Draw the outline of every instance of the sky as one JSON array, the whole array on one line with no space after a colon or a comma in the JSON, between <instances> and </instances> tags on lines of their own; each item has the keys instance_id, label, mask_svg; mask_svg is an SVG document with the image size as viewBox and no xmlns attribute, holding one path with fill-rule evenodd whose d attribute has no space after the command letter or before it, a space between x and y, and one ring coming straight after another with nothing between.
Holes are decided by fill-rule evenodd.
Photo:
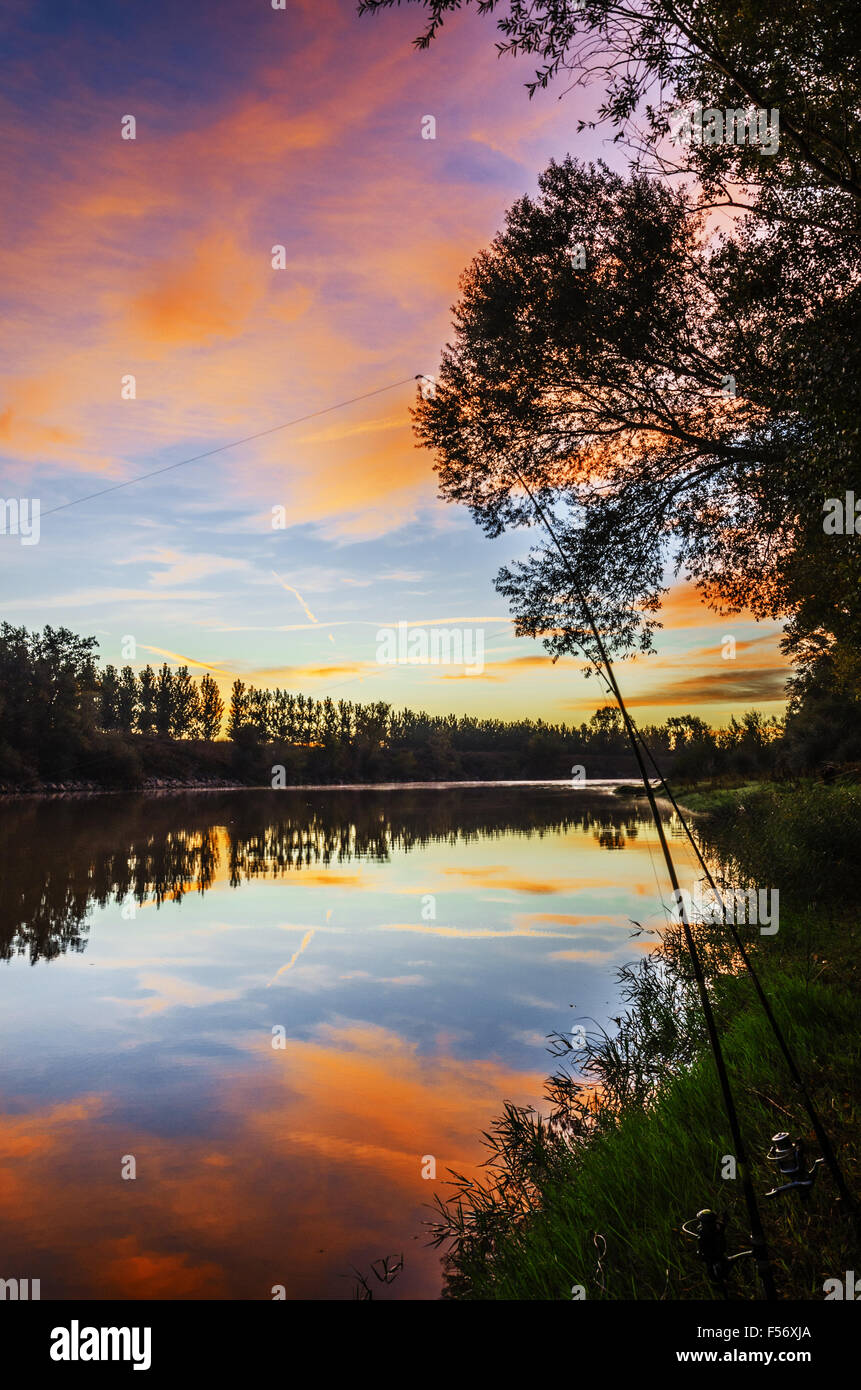
<instances>
[{"instance_id":1,"label":"sky","mask_svg":"<svg viewBox=\"0 0 861 1390\"><path fill-rule=\"evenodd\" d=\"M601 100L597 89L526 94L531 61L496 58L494 25L470 12L451 18L428 52L411 47L423 19L415 6L358 19L353 0L217 0L119 5L93 0L6 0L0 21L6 75L0 95L0 317L0 498L40 500L40 540L1 534L0 620L37 629L48 623L97 637L102 661L141 666L164 661L212 671L226 691L234 678L309 694L462 714L579 722L607 700L571 658L553 665L540 642L517 638L493 576L541 537L519 532L488 541L463 510L438 499L432 456L414 445L409 416L418 374L433 374L448 337L459 276L552 157L625 161L605 129L577 133ZM786 672L777 625L708 611L689 586L671 578L655 655L624 664L619 677L641 721L694 711L716 726L752 707L781 713ZM464 664L380 663L380 630L401 623L430 635L434 627L481 635L485 659Z\"/></svg>"}]
</instances>

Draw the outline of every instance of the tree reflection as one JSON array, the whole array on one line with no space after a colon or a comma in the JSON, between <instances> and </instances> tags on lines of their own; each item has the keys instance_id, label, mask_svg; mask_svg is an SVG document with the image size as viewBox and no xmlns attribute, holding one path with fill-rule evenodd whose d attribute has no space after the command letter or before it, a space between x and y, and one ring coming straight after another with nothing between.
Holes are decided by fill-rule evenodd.
<instances>
[{"instance_id":1,"label":"tree reflection","mask_svg":"<svg viewBox=\"0 0 861 1390\"><path fill-rule=\"evenodd\" d=\"M96 908L181 900L189 892L205 893L221 873L233 888L253 879L280 879L309 868L324 868L364 859L384 863L393 854L439 842L490 840L511 834L542 836L576 829L591 831L603 848L618 849L637 834L639 821L629 808L617 807L610 797L583 789L488 787L385 791L371 788L355 791L233 791L156 796L126 795L52 801L22 799L0 806L0 850L6 866L0 896L0 960L26 954L32 963L86 948L89 917Z\"/></svg>"}]
</instances>

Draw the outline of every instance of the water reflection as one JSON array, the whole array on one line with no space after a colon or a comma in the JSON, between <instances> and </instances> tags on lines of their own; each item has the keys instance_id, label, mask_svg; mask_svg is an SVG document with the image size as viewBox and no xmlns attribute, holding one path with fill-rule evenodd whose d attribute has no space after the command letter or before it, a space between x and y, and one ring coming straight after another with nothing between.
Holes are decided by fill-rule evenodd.
<instances>
[{"instance_id":1,"label":"water reflection","mask_svg":"<svg viewBox=\"0 0 861 1390\"><path fill-rule=\"evenodd\" d=\"M221 870L232 887L256 877L276 877L299 869L347 863L356 858L383 861L437 841L460 842L506 836L556 833L576 828L593 831L602 847L620 849L638 833L639 819L603 797L530 788L508 796L478 788L390 793L371 790L326 793L315 801L305 792L190 793L164 797L123 796L49 801L22 798L0 806L0 852L6 868L0 905L0 960L25 953L32 962L86 947L85 921L92 908L129 899L158 904L192 891L206 893Z\"/></svg>"},{"instance_id":2,"label":"water reflection","mask_svg":"<svg viewBox=\"0 0 861 1390\"><path fill-rule=\"evenodd\" d=\"M351 1268L404 1252L404 1269L383 1297L437 1297L441 1258L421 1242L429 1202L450 1169L473 1174L482 1157L479 1136L503 1101L538 1103L548 1069L546 1036L575 1017L614 1012L613 967L643 948L629 940L629 918L659 914L653 875L654 832L610 796L557 787L340 792L245 792L5 804L0 810L4 874L0 945L0 1042L5 1060L0 1131L2 1277L42 1278L42 1298L268 1298L279 1283L291 1298L352 1296ZM133 1182L120 1176L128 1154L138 1165ZM428 1155L435 1159L437 1179L422 1178Z\"/></svg>"}]
</instances>

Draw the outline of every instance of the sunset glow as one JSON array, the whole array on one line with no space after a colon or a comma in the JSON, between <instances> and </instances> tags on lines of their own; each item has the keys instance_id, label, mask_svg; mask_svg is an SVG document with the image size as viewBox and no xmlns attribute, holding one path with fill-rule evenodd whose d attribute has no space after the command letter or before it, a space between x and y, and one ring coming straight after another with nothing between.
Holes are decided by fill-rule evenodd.
<instances>
[{"instance_id":1,"label":"sunset glow","mask_svg":"<svg viewBox=\"0 0 861 1390\"><path fill-rule=\"evenodd\" d=\"M222 3L116 12L90 28L57 11L48 24L22 4L7 5L2 23L15 54L1 97L5 194L0 241L4 334L0 437L6 494L37 496L44 514L40 545L5 548L3 617L36 628L48 621L98 636L102 660L120 663L123 636L137 639L136 669L154 658L211 670L225 692L234 677L338 698L379 699L430 711L579 721L603 701L570 660L554 668L538 642L517 640L492 580L499 565L526 553L524 533L483 541L466 512L438 502L431 455L415 447L408 416L417 374L435 372L460 275L551 156L619 158L601 130L577 134L577 120L592 115L589 92L526 98L527 63L498 62L475 14L453 17L461 59L442 47L414 54L415 14L359 22L350 4L311 0L282 11ZM757 627L747 614L722 619L670 578L659 652L623 672L632 703L648 719L701 707L713 725L754 705L782 709L784 669L775 623ZM374 653L380 625L447 621L482 625L486 643L485 669L379 667ZM79 499L394 383L379 395L102 496ZM730 672L720 650L725 632L739 642ZM421 138L425 113L436 117L436 140ZM136 116L135 141L120 138L127 114ZM123 400L121 383L131 374L136 396ZM273 249L282 245L285 269L273 269Z\"/></svg>"}]
</instances>

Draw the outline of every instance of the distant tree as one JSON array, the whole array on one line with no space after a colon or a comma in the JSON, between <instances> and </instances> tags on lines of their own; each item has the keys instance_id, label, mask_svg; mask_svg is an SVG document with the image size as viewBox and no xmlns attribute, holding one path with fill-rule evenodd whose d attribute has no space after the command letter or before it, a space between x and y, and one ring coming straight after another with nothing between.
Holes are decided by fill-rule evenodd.
<instances>
[{"instance_id":1,"label":"distant tree","mask_svg":"<svg viewBox=\"0 0 861 1390\"><path fill-rule=\"evenodd\" d=\"M292 741L294 733L295 696L279 688L272 692L272 697L269 714L272 737L277 741L287 743Z\"/></svg>"},{"instance_id":2,"label":"distant tree","mask_svg":"<svg viewBox=\"0 0 861 1390\"><path fill-rule=\"evenodd\" d=\"M295 733L296 741L301 744L307 743L307 722L306 701L305 696L300 693L295 697ZM310 696L308 702L310 705Z\"/></svg>"},{"instance_id":3,"label":"distant tree","mask_svg":"<svg viewBox=\"0 0 861 1390\"><path fill-rule=\"evenodd\" d=\"M40 703L42 727L56 731L63 730L69 736L93 723L87 710L94 705L97 680L94 653L97 643L95 637L83 638L65 628L55 629L47 625L41 634L33 633L30 639L30 649L36 685L43 692Z\"/></svg>"},{"instance_id":4,"label":"distant tree","mask_svg":"<svg viewBox=\"0 0 861 1390\"><path fill-rule=\"evenodd\" d=\"M316 746L323 743L323 724L324 714L322 702L315 700L309 700L307 723L307 740L309 744Z\"/></svg>"},{"instance_id":5,"label":"distant tree","mask_svg":"<svg viewBox=\"0 0 861 1390\"><path fill-rule=\"evenodd\" d=\"M135 726L138 709L138 683L134 671L130 666L126 665L121 669L116 696L116 726L121 732L129 734Z\"/></svg>"},{"instance_id":6,"label":"distant tree","mask_svg":"<svg viewBox=\"0 0 861 1390\"><path fill-rule=\"evenodd\" d=\"M342 746L347 747L351 746L354 730L354 708L351 702L338 700L338 737Z\"/></svg>"},{"instance_id":7,"label":"distant tree","mask_svg":"<svg viewBox=\"0 0 861 1390\"><path fill-rule=\"evenodd\" d=\"M626 739L623 722L618 707L608 705L598 709L590 720L590 728L593 742L604 751L612 751L623 748L626 743Z\"/></svg>"},{"instance_id":8,"label":"distant tree","mask_svg":"<svg viewBox=\"0 0 861 1390\"><path fill-rule=\"evenodd\" d=\"M271 736L270 719L272 700L271 691L263 689L259 689L252 686L249 690L248 697L248 721L260 741L268 741Z\"/></svg>"},{"instance_id":9,"label":"distant tree","mask_svg":"<svg viewBox=\"0 0 861 1390\"><path fill-rule=\"evenodd\" d=\"M364 705L357 705L355 711L355 740L361 750L377 752L386 746L390 706L384 702L375 702ZM451 744L451 725L444 729L443 743Z\"/></svg>"},{"instance_id":10,"label":"distant tree","mask_svg":"<svg viewBox=\"0 0 861 1390\"><path fill-rule=\"evenodd\" d=\"M285 695L285 714L288 730L288 738L291 742L296 740L297 718L297 711L296 698L294 694L287 692Z\"/></svg>"},{"instance_id":11,"label":"distant tree","mask_svg":"<svg viewBox=\"0 0 861 1390\"><path fill-rule=\"evenodd\" d=\"M147 665L139 674L138 681L137 727L139 732L150 735L155 725L157 698L157 682L155 674L151 665Z\"/></svg>"},{"instance_id":12,"label":"distant tree","mask_svg":"<svg viewBox=\"0 0 861 1390\"><path fill-rule=\"evenodd\" d=\"M0 627L0 740L11 747L16 744L26 746L30 742L32 717L28 708L32 678L32 672L27 630L23 627L15 628L6 621Z\"/></svg>"},{"instance_id":13,"label":"distant tree","mask_svg":"<svg viewBox=\"0 0 861 1390\"><path fill-rule=\"evenodd\" d=\"M110 731L115 730L118 726L118 714L119 682L116 667L109 663L103 670L99 684L99 723L101 728Z\"/></svg>"},{"instance_id":14,"label":"distant tree","mask_svg":"<svg viewBox=\"0 0 861 1390\"><path fill-rule=\"evenodd\" d=\"M4 623L0 627L0 707L4 729L0 734L26 747L56 733L75 734L98 720L101 701L100 679L96 672L93 653L97 643L95 637L81 638L67 629L46 627L41 634Z\"/></svg>"},{"instance_id":15,"label":"distant tree","mask_svg":"<svg viewBox=\"0 0 861 1390\"><path fill-rule=\"evenodd\" d=\"M671 749L676 750L697 741L703 742L710 736L710 730L704 720L696 715L671 716L667 721L667 727L671 742Z\"/></svg>"},{"instance_id":16,"label":"distant tree","mask_svg":"<svg viewBox=\"0 0 861 1390\"><path fill-rule=\"evenodd\" d=\"M228 718L227 736L232 741L236 740L241 731L248 726L248 716L249 696L245 684L238 678L233 682Z\"/></svg>"},{"instance_id":17,"label":"distant tree","mask_svg":"<svg viewBox=\"0 0 861 1390\"><path fill-rule=\"evenodd\" d=\"M207 672L201 677L199 692L200 718L200 729L202 737L208 741L216 739L220 731L225 707L224 702L215 679Z\"/></svg>"},{"instance_id":18,"label":"distant tree","mask_svg":"<svg viewBox=\"0 0 861 1390\"><path fill-rule=\"evenodd\" d=\"M158 673L156 684L155 717L156 732L163 737L170 736L173 724L173 673L167 663L163 663Z\"/></svg>"},{"instance_id":19,"label":"distant tree","mask_svg":"<svg viewBox=\"0 0 861 1390\"><path fill-rule=\"evenodd\" d=\"M4 623L0 624L0 776L18 780L36 771L54 778L71 770L82 745L82 737L100 724L101 682L94 664L95 638L81 638L67 629L46 627L41 633Z\"/></svg>"},{"instance_id":20,"label":"distant tree","mask_svg":"<svg viewBox=\"0 0 861 1390\"><path fill-rule=\"evenodd\" d=\"M320 724L320 736L324 746L330 749L334 747L337 741L338 719L337 710L334 703L330 697L326 697L322 704Z\"/></svg>"},{"instance_id":21,"label":"distant tree","mask_svg":"<svg viewBox=\"0 0 861 1390\"><path fill-rule=\"evenodd\" d=\"M606 705L597 709L591 718L590 725L598 734L622 732L623 724L620 712L616 705Z\"/></svg>"},{"instance_id":22,"label":"distant tree","mask_svg":"<svg viewBox=\"0 0 861 1390\"><path fill-rule=\"evenodd\" d=\"M200 707L200 699L198 691L187 666L183 665L177 669L173 677L171 727L171 735L176 738L194 738L199 730Z\"/></svg>"}]
</instances>

